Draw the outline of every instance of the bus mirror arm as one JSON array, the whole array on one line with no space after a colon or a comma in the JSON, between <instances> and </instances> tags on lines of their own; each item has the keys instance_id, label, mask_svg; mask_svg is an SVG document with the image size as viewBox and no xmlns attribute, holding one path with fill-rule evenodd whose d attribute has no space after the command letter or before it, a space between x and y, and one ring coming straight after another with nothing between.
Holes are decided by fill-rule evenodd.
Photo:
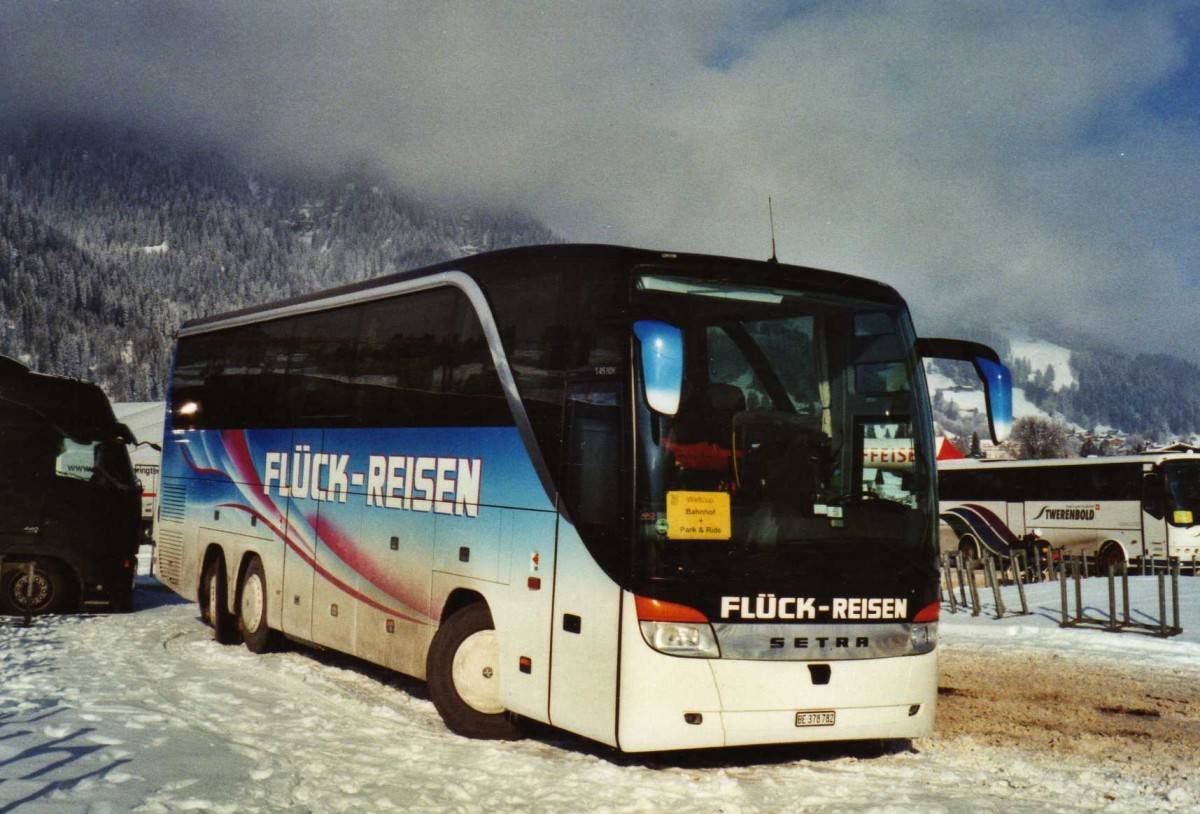
<instances>
[{"instance_id":1,"label":"bus mirror arm","mask_svg":"<svg viewBox=\"0 0 1200 814\"><path fill-rule=\"evenodd\" d=\"M993 441L998 444L1006 440L1011 432L1012 422L1012 388L1011 373L1001 361L996 351L987 345L963 340L936 338L921 338L916 341L917 354L923 358L939 358L972 363L983 384L990 432Z\"/></svg>"}]
</instances>

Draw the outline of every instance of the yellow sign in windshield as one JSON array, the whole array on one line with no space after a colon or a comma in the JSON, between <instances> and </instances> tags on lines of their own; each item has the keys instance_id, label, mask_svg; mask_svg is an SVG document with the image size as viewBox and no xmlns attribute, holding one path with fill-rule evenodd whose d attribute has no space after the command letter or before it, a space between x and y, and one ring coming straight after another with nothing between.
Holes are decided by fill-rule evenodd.
<instances>
[{"instance_id":1,"label":"yellow sign in windshield","mask_svg":"<svg viewBox=\"0 0 1200 814\"><path fill-rule=\"evenodd\" d=\"M672 539L727 540L731 538L731 514L729 493L723 492L668 491L667 496L667 517L668 525L667 538Z\"/></svg>"},{"instance_id":2,"label":"yellow sign in windshield","mask_svg":"<svg viewBox=\"0 0 1200 814\"><path fill-rule=\"evenodd\" d=\"M1175 525L1193 525L1193 512L1186 510L1177 510L1173 512L1173 521Z\"/></svg>"}]
</instances>

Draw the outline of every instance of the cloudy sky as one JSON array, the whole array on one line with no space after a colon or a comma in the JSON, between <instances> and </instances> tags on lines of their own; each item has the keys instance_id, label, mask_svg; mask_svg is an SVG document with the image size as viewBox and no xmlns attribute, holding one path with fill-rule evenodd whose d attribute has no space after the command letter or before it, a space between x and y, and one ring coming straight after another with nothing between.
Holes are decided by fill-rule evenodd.
<instances>
[{"instance_id":1,"label":"cloudy sky","mask_svg":"<svg viewBox=\"0 0 1200 814\"><path fill-rule=\"evenodd\" d=\"M448 201L481 200L526 210L569 239L756 257L771 253L766 198L773 198L780 259L885 279L906 293L922 328L947 331L961 312L1106 338L1131 350L1172 352L1200 361L1200 5L1194 2L641 2L23 2L0 0L0 113L63 112L145 123L224 145L255 159L328 168L366 159L414 192Z\"/></svg>"}]
</instances>

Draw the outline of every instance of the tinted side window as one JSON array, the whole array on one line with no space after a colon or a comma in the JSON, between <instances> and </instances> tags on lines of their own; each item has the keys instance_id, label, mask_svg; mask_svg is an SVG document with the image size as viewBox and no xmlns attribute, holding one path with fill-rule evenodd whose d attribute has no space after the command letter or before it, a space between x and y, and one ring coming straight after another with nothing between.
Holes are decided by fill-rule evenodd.
<instances>
[{"instance_id":1,"label":"tinted side window","mask_svg":"<svg viewBox=\"0 0 1200 814\"><path fill-rule=\"evenodd\" d=\"M276 427L286 425L288 418L284 393L292 328L288 321L273 321L182 339L178 347L172 391L173 424L178 427L233 428Z\"/></svg>"},{"instance_id":2,"label":"tinted side window","mask_svg":"<svg viewBox=\"0 0 1200 814\"><path fill-rule=\"evenodd\" d=\"M458 289L446 288L185 338L179 343L172 392L173 423L177 427L229 428L310 427L508 426L513 422L485 336L472 305Z\"/></svg>"},{"instance_id":3,"label":"tinted side window","mask_svg":"<svg viewBox=\"0 0 1200 814\"><path fill-rule=\"evenodd\" d=\"M1033 470L992 467L986 466L976 469L939 471L938 476L939 499L959 501L1009 500L1014 501L1032 499L1030 477L1036 478Z\"/></svg>"},{"instance_id":4,"label":"tinted side window","mask_svg":"<svg viewBox=\"0 0 1200 814\"><path fill-rule=\"evenodd\" d=\"M294 335L287 364L287 387L280 397L292 406L292 422L299 427L334 427L357 426L353 378L355 374L357 351L356 344L362 307L348 307L300 316L294 322Z\"/></svg>"},{"instance_id":5,"label":"tinted side window","mask_svg":"<svg viewBox=\"0 0 1200 814\"><path fill-rule=\"evenodd\" d=\"M574 521L593 545L592 550L605 566L614 564L625 523L622 501L621 389L618 381L609 380L598 382L573 382L567 388L566 411L566 447L563 466L563 494Z\"/></svg>"},{"instance_id":6,"label":"tinted side window","mask_svg":"<svg viewBox=\"0 0 1200 814\"><path fill-rule=\"evenodd\" d=\"M939 471L937 481L939 500L963 500L962 477L963 473L948 471Z\"/></svg>"},{"instance_id":7,"label":"tinted side window","mask_svg":"<svg viewBox=\"0 0 1200 814\"><path fill-rule=\"evenodd\" d=\"M1095 490L1096 499L1107 500L1129 500L1140 499L1142 487L1141 464L1111 464L1093 466L1092 484Z\"/></svg>"},{"instance_id":8,"label":"tinted side window","mask_svg":"<svg viewBox=\"0 0 1200 814\"><path fill-rule=\"evenodd\" d=\"M513 423L495 368L494 362L477 316L468 299L457 289L445 288L365 304L360 325L358 362L355 372L357 420L364 426L505 426Z\"/></svg>"},{"instance_id":9,"label":"tinted side window","mask_svg":"<svg viewBox=\"0 0 1200 814\"><path fill-rule=\"evenodd\" d=\"M1140 463L1128 464L1100 464L1069 466L1036 466L955 471L949 470L939 473L939 498L946 500L994 500L1055 502L1138 499L1142 488Z\"/></svg>"}]
</instances>

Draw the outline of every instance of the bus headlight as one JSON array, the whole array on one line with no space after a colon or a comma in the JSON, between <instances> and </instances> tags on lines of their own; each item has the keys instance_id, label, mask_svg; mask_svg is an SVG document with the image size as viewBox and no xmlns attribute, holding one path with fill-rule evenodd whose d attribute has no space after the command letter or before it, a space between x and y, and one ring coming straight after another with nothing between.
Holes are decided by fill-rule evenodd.
<instances>
[{"instance_id":1,"label":"bus headlight","mask_svg":"<svg viewBox=\"0 0 1200 814\"><path fill-rule=\"evenodd\" d=\"M709 624L674 622L640 621L640 626L644 639L653 649L666 654L675 656L709 658L719 658L719 649L713 630Z\"/></svg>"},{"instance_id":2,"label":"bus headlight","mask_svg":"<svg viewBox=\"0 0 1200 814\"><path fill-rule=\"evenodd\" d=\"M688 606L640 596L635 596L635 603L641 632L648 645L657 651L673 656L707 658L719 658L720 652L714 631L703 613Z\"/></svg>"},{"instance_id":3,"label":"bus headlight","mask_svg":"<svg viewBox=\"0 0 1200 814\"><path fill-rule=\"evenodd\" d=\"M910 631L910 644L911 652L915 654L922 654L930 652L936 648L938 622L928 622L930 623L912 624Z\"/></svg>"},{"instance_id":4,"label":"bus headlight","mask_svg":"<svg viewBox=\"0 0 1200 814\"><path fill-rule=\"evenodd\" d=\"M938 621L940 613L940 602L935 602L928 605L916 614L910 628L910 649L913 654L922 654L930 652L936 648Z\"/></svg>"}]
</instances>

